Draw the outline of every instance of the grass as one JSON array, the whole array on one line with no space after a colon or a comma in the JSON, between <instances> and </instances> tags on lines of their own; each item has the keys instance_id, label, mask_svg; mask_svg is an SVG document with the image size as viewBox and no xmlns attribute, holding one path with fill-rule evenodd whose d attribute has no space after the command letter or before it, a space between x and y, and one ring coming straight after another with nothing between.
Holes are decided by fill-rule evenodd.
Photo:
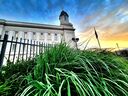
<instances>
[{"instance_id":1,"label":"grass","mask_svg":"<svg viewBox=\"0 0 128 96\"><path fill-rule=\"evenodd\" d=\"M125 59L121 57L117 56L113 53L102 50L95 51L91 51L83 50L83 51L70 48L64 43L61 44L57 45L56 45L52 48L47 50L43 53L36 57L34 63L35 64L32 68L34 69L29 72L25 70L26 74L22 74L23 78L22 80L25 80L25 84L21 88L16 90L17 92L11 96L122 96L128 96L128 61ZM7 84L7 89L8 87L10 88L12 83L9 84L11 85ZM19 81L19 84L23 82L24 81ZM9 92L8 90L3 91L5 92ZM30 62L27 62L28 66ZM11 74L15 74L15 71L14 73ZM26 66L26 61L25 64ZM27 67L22 67L25 68Z\"/></svg>"},{"instance_id":2,"label":"grass","mask_svg":"<svg viewBox=\"0 0 128 96\"><path fill-rule=\"evenodd\" d=\"M123 58L119 57L114 54L110 52L104 51L82 51L69 48L66 44L60 44L51 49L46 51L45 53L40 55L36 58L36 62L37 64L34 68L33 77L30 73L26 78L28 82L28 85L24 90L21 95L22 96L27 96L25 95L32 96L118 96L122 95L124 96L128 96L128 61Z\"/></svg>"}]
</instances>

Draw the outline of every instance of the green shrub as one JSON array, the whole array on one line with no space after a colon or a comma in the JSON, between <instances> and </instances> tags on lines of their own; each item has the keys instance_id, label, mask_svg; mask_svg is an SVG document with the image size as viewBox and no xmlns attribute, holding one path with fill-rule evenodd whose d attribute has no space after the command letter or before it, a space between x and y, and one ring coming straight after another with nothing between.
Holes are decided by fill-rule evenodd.
<instances>
[{"instance_id":1,"label":"green shrub","mask_svg":"<svg viewBox=\"0 0 128 96\"><path fill-rule=\"evenodd\" d=\"M3 83L0 85L5 87L5 89L6 89L6 85L8 90L6 90L4 92L4 94L9 93L9 95L2 95L5 96L13 96L19 93L21 89L25 87L23 86L26 86L27 82L24 78L30 73L31 73L36 63L35 64L34 58L33 60L23 61L16 62L14 65L12 62L8 62L7 66L3 66L2 69L1 73L1 77L0 81ZM9 88L8 87L9 85Z\"/></svg>"},{"instance_id":2,"label":"green shrub","mask_svg":"<svg viewBox=\"0 0 128 96\"><path fill-rule=\"evenodd\" d=\"M21 75L26 75L33 70L34 66L35 65L34 60L30 60L26 61L19 61L14 64L12 62L8 62L7 66L3 67L2 70L5 71L4 77L7 78L11 77L13 74L19 73Z\"/></svg>"}]
</instances>

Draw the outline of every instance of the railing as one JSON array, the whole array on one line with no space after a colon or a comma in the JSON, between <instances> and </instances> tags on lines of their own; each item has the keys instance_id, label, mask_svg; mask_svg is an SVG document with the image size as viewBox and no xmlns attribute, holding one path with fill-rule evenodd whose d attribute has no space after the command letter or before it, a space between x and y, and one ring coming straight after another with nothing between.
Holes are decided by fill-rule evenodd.
<instances>
[{"instance_id":1,"label":"railing","mask_svg":"<svg viewBox=\"0 0 128 96\"><path fill-rule=\"evenodd\" d=\"M14 38L13 36L11 40L8 40L8 36L9 35L5 34L3 40L0 40L0 49L1 47L0 54L0 67L4 64L2 63L7 63L9 61L15 63L16 61L23 60L27 60L33 58L37 55L43 52L47 49L53 46L53 44L47 44L42 42L31 40L19 38Z\"/></svg>"}]
</instances>

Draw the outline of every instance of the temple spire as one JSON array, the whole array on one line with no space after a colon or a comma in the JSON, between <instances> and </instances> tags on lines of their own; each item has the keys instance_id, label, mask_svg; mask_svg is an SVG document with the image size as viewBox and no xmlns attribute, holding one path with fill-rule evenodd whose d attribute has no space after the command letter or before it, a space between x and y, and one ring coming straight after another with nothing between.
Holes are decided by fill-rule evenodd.
<instances>
[{"instance_id":1,"label":"temple spire","mask_svg":"<svg viewBox=\"0 0 128 96\"><path fill-rule=\"evenodd\" d=\"M63 10L62 10L59 16L60 24L61 25L72 25L69 21L69 16L67 12Z\"/></svg>"}]
</instances>

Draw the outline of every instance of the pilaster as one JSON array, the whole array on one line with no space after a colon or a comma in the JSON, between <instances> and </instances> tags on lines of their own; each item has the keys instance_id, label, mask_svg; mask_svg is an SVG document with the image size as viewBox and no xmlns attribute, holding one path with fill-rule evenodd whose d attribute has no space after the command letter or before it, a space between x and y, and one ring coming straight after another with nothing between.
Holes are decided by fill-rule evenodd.
<instances>
[{"instance_id":1,"label":"pilaster","mask_svg":"<svg viewBox=\"0 0 128 96\"><path fill-rule=\"evenodd\" d=\"M48 43L47 38L48 40L48 33L46 31L44 34L44 42L47 43Z\"/></svg>"}]
</instances>

